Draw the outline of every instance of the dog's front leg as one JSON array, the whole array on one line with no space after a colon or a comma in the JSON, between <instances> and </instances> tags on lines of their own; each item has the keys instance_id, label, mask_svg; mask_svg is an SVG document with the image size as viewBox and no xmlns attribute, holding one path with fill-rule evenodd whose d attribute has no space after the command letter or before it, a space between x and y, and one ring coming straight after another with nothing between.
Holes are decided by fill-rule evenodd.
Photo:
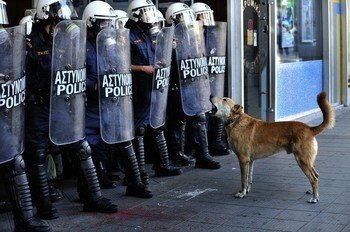
<instances>
[{"instance_id":1,"label":"dog's front leg","mask_svg":"<svg viewBox=\"0 0 350 232\"><path fill-rule=\"evenodd\" d=\"M252 186L253 178L253 176L254 162L252 159L249 164L249 173L248 180L247 193L250 192Z\"/></svg>"},{"instance_id":2,"label":"dog's front leg","mask_svg":"<svg viewBox=\"0 0 350 232\"><path fill-rule=\"evenodd\" d=\"M248 179L249 165L249 161L243 160L245 161L241 161L240 159L241 180L242 189L238 192L235 195L236 198L243 198L245 197L247 193L248 183Z\"/></svg>"}]
</instances>

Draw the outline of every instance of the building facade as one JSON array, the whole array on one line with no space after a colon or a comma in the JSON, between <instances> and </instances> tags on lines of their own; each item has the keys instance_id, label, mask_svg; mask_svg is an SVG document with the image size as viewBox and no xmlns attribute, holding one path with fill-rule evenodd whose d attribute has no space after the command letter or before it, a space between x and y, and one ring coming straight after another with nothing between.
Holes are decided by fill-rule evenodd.
<instances>
[{"instance_id":1,"label":"building facade","mask_svg":"<svg viewBox=\"0 0 350 232\"><path fill-rule=\"evenodd\" d=\"M329 100L333 106L346 106L350 105L349 96L349 22L349 1L333 0L324 1L308 0L278 0L274 1L260 0L244 0L241 4L228 2L228 16L230 24L229 29L229 59L228 63L235 64L229 71L230 94L238 101L243 103L247 112L253 116L270 121L295 119L318 112L316 100L316 94L323 90L327 92ZM252 37L258 41L252 43Z\"/></svg>"},{"instance_id":2,"label":"building facade","mask_svg":"<svg viewBox=\"0 0 350 232\"><path fill-rule=\"evenodd\" d=\"M319 111L316 101L316 96L321 90L326 91L330 102L335 107L341 107L350 105L350 15L350 0L228 0L224 1L206 0L200 0L213 8L216 21L228 21L226 94L243 105L246 112L255 117L270 121L289 120L313 114ZM26 8L35 8L37 0L33 0L30 7L27 0L7 1L11 24L16 24L23 16L20 12L24 12ZM198 1L190 0L153 0L156 6L163 12L173 2L183 2L189 5ZM116 9L127 10L128 0L106 0ZM80 15L90 0L74 0L74 5Z\"/></svg>"}]
</instances>

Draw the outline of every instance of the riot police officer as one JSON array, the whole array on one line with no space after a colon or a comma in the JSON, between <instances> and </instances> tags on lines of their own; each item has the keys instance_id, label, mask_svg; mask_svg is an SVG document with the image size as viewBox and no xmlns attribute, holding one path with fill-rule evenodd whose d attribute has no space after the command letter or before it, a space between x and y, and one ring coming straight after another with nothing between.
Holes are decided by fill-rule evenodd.
<instances>
[{"instance_id":1,"label":"riot police officer","mask_svg":"<svg viewBox=\"0 0 350 232\"><path fill-rule=\"evenodd\" d=\"M130 30L131 60L132 64L131 68L133 76L134 107L136 135L135 142L136 152L138 156L139 165L144 179L149 178L145 175L144 168L144 155L145 151L144 140L144 136L149 125L150 107L152 91L152 84L154 68L156 36L159 31L157 10L151 0L132 0L128 7L128 13L129 19L126 25ZM154 166L155 176L169 176L180 175L183 171L179 168L175 167L170 164L168 153L168 148L164 133L163 127L152 129L152 143L154 142L158 154L154 159Z\"/></svg>"},{"instance_id":2,"label":"riot police officer","mask_svg":"<svg viewBox=\"0 0 350 232\"><path fill-rule=\"evenodd\" d=\"M203 34L200 34L199 22L195 22L193 12L186 4L180 3L172 3L166 11L166 19L168 24L175 24L175 47L172 60L173 64L171 71L171 90L169 95L169 99L172 103L168 113L169 121L169 133L174 144L173 148L175 151L175 158L184 163L188 162L188 157L184 154L185 140L186 124L189 120L194 122L196 134L191 135L199 139L199 147L196 153L196 157L195 168L216 169L221 167L220 163L214 160L209 153L208 144L206 122L206 112L211 109L211 104L209 100L210 90L207 69L207 64L205 54L205 49L203 43ZM191 61L196 61L192 65Z\"/></svg>"},{"instance_id":3,"label":"riot police officer","mask_svg":"<svg viewBox=\"0 0 350 232\"><path fill-rule=\"evenodd\" d=\"M33 21L33 16L31 15L26 15L28 16L24 16L20 21L19 24L25 24L26 26L26 34L29 35L31 33Z\"/></svg>"},{"instance_id":4,"label":"riot police officer","mask_svg":"<svg viewBox=\"0 0 350 232\"><path fill-rule=\"evenodd\" d=\"M97 172L101 188L105 189L112 188L116 188L116 184L108 178L106 167L108 148L107 144L101 139L99 129L100 125L99 114L99 103L97 83L96 38L97 34L105 27L109 26L116 17L114 10L106 3L99 1L95 1L86 6L83 13L82 19L87 21L88 30L87 47L87 96L86 119L86 131L87 139L92 149L92 156ZM94 15L101 15L99 18ZM107 20L100 20L104 17Z\"/></svg>"},{"instance_id":5,"label":"riot police officer","mask_svg":"<svg viewBox=\"0 0 350 232\"><path fill-rule=\"evenodd\" d=\"M134 132L132 112L132 91L128 91L132 86L128 79L131 79L130 69L130 51L129 44L127 40L128 30L124 29L115 29L114 27L124 26L119 22L120 18L108 3L101 1L93 1L87 5L84 10L82 18L87 21L88 30L87 49L87 86L86 133L88 142L92 145L92 153L99 162L107 160L108 144L115 145L120 153L125 164L124 167L128 182L127 184L126 195L147 198L151 198L153 195L141 181L140 174L135 154L132 144L132 140ZM120 77L119 81L113 78Z\"/></svg>"},{"instance_id":6,"label":"riot police officer","mask_svg":"<svg viewBox=\"0 0 350 232\"><path fill-rule=\"evenodd\" d=\"M83 48L79 50L85 51L85 42L86 38L84 33L80 33L80 30L85 30L86 24L81 22L81 28L69 20L63 20L62 8L70 7L70 12L76 14L70 1L48 0L39 0L36 9L36 16L32 31L27 40L27 55L26 66L27 80L26 84L27 90L25 124L25 144L27 148L24 157L27 164L33 196L33 201L37 208L37 213L39 217L46 219L53 219L58 217L57 209L50 202L47 177L44 165L50 138L55 144L64 144L54 141L59 133L64 139L69 135L75 134L75 131L84 132L85 128L81 128L81 123L74 125L67 121L71 118L78 118L77 120L84 121L84 115L66 115L73 111L68 111L64 108L58 108L56 103L64 105L75 103L71 101L79 98L75 96L63 95L63 99L59 98L60 102L56 102L55 95L51 73L55 63L63 61L57 60L61 57L66 58L65 54L67 54L64 46L59 46L59 38L54 40L52 36L66 35L70 36L67 40L75 38L81 38ZM95 168L91 159L91 149L87 141L83 139L85 135L83 133L75 143L66 142L72 152L79 168L78 181L78 192L81 200L84 204L84 211L94 211L106 213L112 213L117 212L118 208L109 199L103 198L97 178ZM84 109L84 90L83 88L81 94L73 112ZM67 29L54 31L59 25L66 27ZM84 76L81 76L80 80L84 80ZM65 41L63 36L61 41ZM57 45L52 44L56 41ZM83 87L85 83L81 83ZM61 132L60 128L64 128ZM68 126L68 129L63 127Z\"/></svg>"},{"instance_id":7,"label":"riot police officer","mask_svg":"<svg viewBox=\"0 0 350 232\"><path fill-rule=\"evenodd\" d=\"M226 39L226 23L222 22L216 23L214 20L213 10L206 4L201 2L196 2L190 6L194 13L197 20L200 20L203 24L206 49L208 59L210 82L211 90L211 94L217 96L223 96L224 92L225 65ZM229 155L230 151L228 147L226 135L224 129L224 124L222 119L212 117L208 117L209 145L209 150L212 155ZM211 60L219 60L224 62L211 62Z\"/></svg>"},{"instance_id":8,"label":"riot police officer","mask_svg":"<svg viewBox=\"0 0 350 232\"><path fill-rule=\"evenodd\" d=\"M125 28L125 25L128 20L128 16L126 11L125 13L125 11L116 9L115 12L117 16L116 23L115 22L116 28Z\"/></svg>"},{"instance_id":9,"label":"riot police officer","mask_svg":"<svg viewBox=\"0 0 350 232\"><path fill-rule=\"evenodd\" d=\"M166 23L165 24L166 20L164 17L164 16L161 11L157 10L158 22L159 27L160 29L164 28Z\"/></svg>"},{"instance_id":10,"label":"riot police officer","mask_svg":"<svg viewBox=\"0 0 350 232\"><path fill-rule=\"evenodd\" d=\"M24 149L23 136L24 138L24 111L25 89L25 75L24 71L25 67L25 26L21 25L4 29L3 25L8 23L6 8L6 3L0 0L0 56L4 58L0 65L0 85L2 92L0 99L0 136L2 143L0 150L0 175L4 183L5 188L11 203L15 227L15 231L50 231L49 225L44 221L34 216L31 195L26 173L25 168L25 164L21 156ZM19 87L18 91L11 91L11 88L15 85Z\"/></svg>"}]
</instances>

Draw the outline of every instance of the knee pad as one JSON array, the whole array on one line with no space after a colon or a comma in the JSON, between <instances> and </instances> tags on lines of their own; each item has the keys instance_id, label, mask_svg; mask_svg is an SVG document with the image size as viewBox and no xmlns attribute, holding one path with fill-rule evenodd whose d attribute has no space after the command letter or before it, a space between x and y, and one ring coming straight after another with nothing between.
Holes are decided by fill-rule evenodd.
<instances>
[{"instance_id":1,"label":"knee pad","mask_svg":"<svg viewBox=\"0 0 350 232\"><path fill-rule=\"evenodd\" d=\"M156 129L151 129L151 130L154 135L158 135L162 133L164 133L164 128L162 127L164 126L160 127Z\"/></svg>"},{"instance_id":2,"label":"knee pad","mask_svg":"<svg viewBox=\"0 0 350 232\"><path fill-rule=\"evenodd\" d=\"M28 164L38 165L42 165L45 164L47 153L46 149L37 149L39 150L35 150L35 151L28 154L30 156L25 158Z\"/></svg>"},{"instance_id":3,"label":"knee pad","mask_svg":"<svg viewBox=\"0 0 350 232\"><path fill-rule=\"evenodd\" d=\"M13 161L14 167L13 171L15 175L20 175L25 173L25 163L22 156L21 155L17 155L14 159Z\"/></svg>"},{"instance_id":4,"label":"knee pad","mask_svg":"<svg viewBox=\"0 0 350 232\"><path fill-rule=\"evenodd\" d=\"M78 156L80 160L86 160L91 157L92 152L91 149L91 148L88 142L87 141L83 141L85 142L82 142L79 149L77 153L78 153Z\"/></svg>"},{"instance_id":5,"label":"knee pad","mask_svg":"<svg viewBox=\"0 0 350 232\"><path fill-rule=\"evenodd\" d=\"M183 127L186 126L186 120L185 118L181 118L181 119L174 120L172 123L174 129L178 129Z\"/></svg>"},{"instance_id":6,"label":"knee pad","mask_svg":"<svg viewBox=\"0 0 350 232\"><path fill-rule=\"evenodd\" d=\"M26 182L28 185L27 181L25 167L25 163L21 155L16 155L12 160L5 163L1 165L0 174L1 177L3 177L4 184L7 185L12 186L16 185L16 182Z\"/></svg>"},{"instance_id":7,"label":"knee pad","mask_svg":"<svg viewBox=\"0 0 350 232\"><path fill-rule=\"evenodd\" d=\"M127 142L123 142L119 144L119 147L123 149L126 149L134 145L132 143L131 141L125 141Z\"/></svg>"},{"instance_id":8,"label":"knee pad","mask_svg":"<svg viewBox=\"0 0 350 232\"><path fill-rule=\"evenodd\" d=\"M136 130L136 136L141 136L142 138L145 134L146 129L145 126L139 126Z\"/></svg>"},{"instance_id":9,"label":"knee pad","mask_svg":"<svg viewBox=\"0 0 350 232\"><path fill-rule=\"evenodd\" d=\"M158 129L154 131L154 136L156 140L157 142L159 138L164 138L164 131L160 129Z\"/></svg>"},{"instance_id":10,"label":"knee pad","mask_svg":"<svg viewBox=\"0 0 350 232\"><path fill-rule=\"evenodd\" d=\"M206 120L206 115L204 114L199 114L195 116L195 121L198 123L203 123L204 122L205 124Z\"/></svg>"}]
</instances>

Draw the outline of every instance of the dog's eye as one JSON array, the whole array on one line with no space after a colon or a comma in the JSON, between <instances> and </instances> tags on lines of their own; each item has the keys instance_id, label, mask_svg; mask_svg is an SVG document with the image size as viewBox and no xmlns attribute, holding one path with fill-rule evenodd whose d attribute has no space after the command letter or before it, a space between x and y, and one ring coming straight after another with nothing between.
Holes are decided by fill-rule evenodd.
<instances>
[{"instance_id":1,"label":"dog's eye","mask_svg":"<svg viewBox=\"0 0 350 232\"><path fill-rule=\"evenodd\" d=\"M226 102L228 100L225 98L222 100Z\"/></svg>"}]
</instances>

